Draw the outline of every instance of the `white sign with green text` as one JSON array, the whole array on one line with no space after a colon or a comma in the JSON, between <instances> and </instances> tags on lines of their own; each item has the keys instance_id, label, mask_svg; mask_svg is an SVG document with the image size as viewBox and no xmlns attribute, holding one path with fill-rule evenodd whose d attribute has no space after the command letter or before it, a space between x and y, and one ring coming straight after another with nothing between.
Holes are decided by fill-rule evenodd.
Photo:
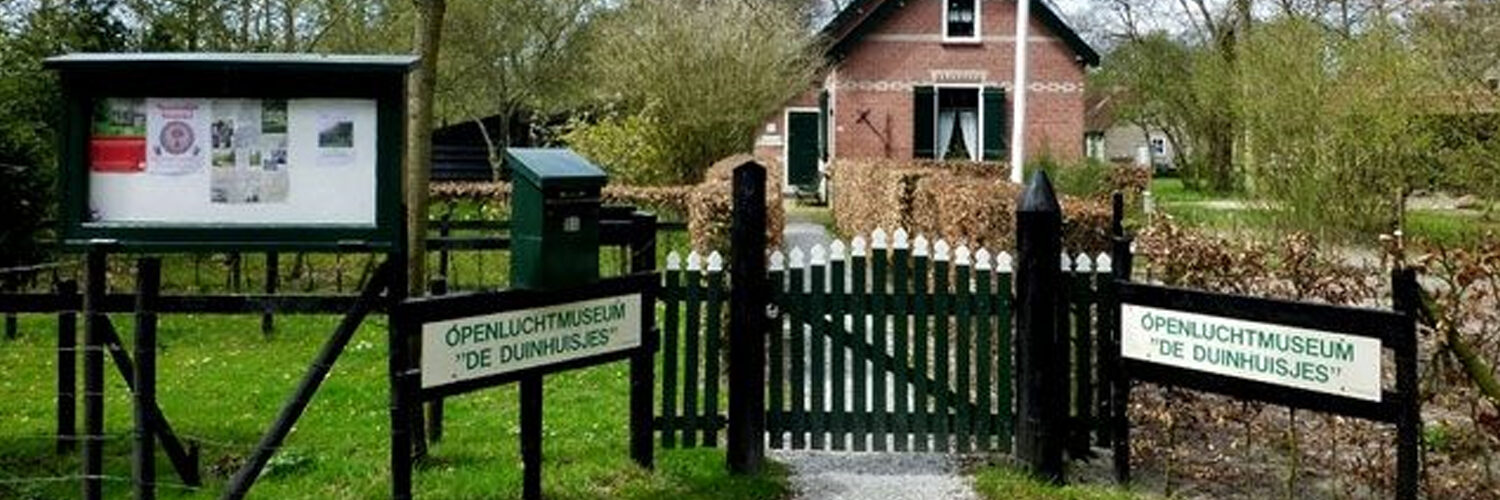
<instances>
[{"instance_id":1,"label":"white sign with green text","mask_svg":"<svg viewBox=\"0 0 1500 500\"><path fill-rule=\"evenodd\" d=\"M642 343L642 296L637 293L423 324L422 331L421 380L423 389L636 348Z\"/></svg>"},{"instance_id":2,"label":"white sign with green text","mask_svg":"<svg viewBox=\"0 0 1500 500\"><path fill-rule=\"evenodd\" d=\"M1378 339L1260 322L1228 318L1129 304L1121 304L1121 348L1123 357L1192 370L1372 401L1381 401L1381 344Z\"/></svg>"}]
</instances>

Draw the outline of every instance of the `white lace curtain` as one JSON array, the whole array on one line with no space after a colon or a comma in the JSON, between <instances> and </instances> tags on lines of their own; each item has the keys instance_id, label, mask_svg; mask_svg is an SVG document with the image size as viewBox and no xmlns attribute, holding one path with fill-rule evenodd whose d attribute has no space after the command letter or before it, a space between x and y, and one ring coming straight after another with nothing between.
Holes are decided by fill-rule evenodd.
<instances>
[{"instance_id":1,"label":"white lace curtain","mask_svg":"<svg viewBox=\"0 0 1500 500\"><path fill-rule=\"evenodd\" d=\"M938 115L938 149L936 157L940 159L947 159L949 150L953 148L953 129L956 121L970 160L978 160L978 118L976 110L941 110Z\"/></svg>"},{"instance_id":2,"label":"white lace curtain","mask_svg":"<svg viewBox=\"0 0 1500 500\"><path fill-rule=\"evenodd\" d=\"M970 160L978 161L978 153L981 149L978 143L978 122L977 111L973 110L964 110L959 112L958 117L959 125Z\"/></svg>"}]
</instances>

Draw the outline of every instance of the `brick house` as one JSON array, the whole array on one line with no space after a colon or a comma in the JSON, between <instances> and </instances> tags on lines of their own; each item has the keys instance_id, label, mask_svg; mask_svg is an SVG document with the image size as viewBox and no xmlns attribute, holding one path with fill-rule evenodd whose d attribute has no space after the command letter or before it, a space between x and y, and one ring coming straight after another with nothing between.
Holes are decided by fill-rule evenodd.
<instances>
[{"instance_id":1,"label":"brick house","mask_svg":"<svg viewBox=\"0 0 1500 500\"><path fill-rule=\"evenodd\" d=\"M757 154L781 159L786 169L786 189L818 190L828 161L837 158L930 158L1005 161L1009 156L1011 106L1007 97L1013 82L1016 6L1015 0L854 0L823 29L830 68L818 85L789 102L780 114L769 119L754 147ZM1099 55L1043 0L1032 0L1030 33L1028 115L1025 137L1028 156L1047 154L1064 161L1083 157L1085 68L1099 64Z\"/></svg>"}]
</instances>

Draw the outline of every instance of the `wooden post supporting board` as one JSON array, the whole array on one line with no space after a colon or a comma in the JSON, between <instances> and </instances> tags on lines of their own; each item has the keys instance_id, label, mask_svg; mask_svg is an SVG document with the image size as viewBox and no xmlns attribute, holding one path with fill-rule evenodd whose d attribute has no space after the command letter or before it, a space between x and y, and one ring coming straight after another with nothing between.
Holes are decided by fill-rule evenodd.
<instances>
[{"instance_id":1,"label":"wooden post supporting board","mask_svg":"<svg viewBox=\"0 0 1500 500\"><path fill-rule=\"evenodd\" d=\"M1399 344L1394 348L1397 374L1396 379L1397 396L1400 400L1399 414L1396 420L1398 449L1397 458L1397 498L1401 500L1414 500L1418 498L1420 474L1419 437L1422 426L1420 412L1415 322L1421 313L1421 292L1415 270L1403 267L1393 270L1392 277L1394 309L1407 315L1406 329L1397 340Z\"/></svg>"},{"instance_id":2,"label":"wooden post supporting board","mask_svg":"<svg viewBox=\"0 0 1500 500\"><path fill-rule=\"evenodd\" d=\"M523 500L540 500L542 491L541 485L542 455L542 420L543 388L541 375L531 375L521 379L519 395L520 403L520 444L523 466Z\"/></svg>"},{"instance_id":3,"label":"wooden post supporting board","mask_svg":"<svg viewBox=\"0 0 1500 500\"><path fill-rule=\"evenodd\" d=\"M157 320L155 311L160 290L160 274L161 262L158 257L140 258L137 264L134 354L134 444L132 462L134 492L136 500L147 500L155 498L156 482L153 411L156 407L156 358L155 353Z\"/></svg>"},{"instance_id":4,"label":"wooden post supporting board","mask_svg":"<svg viewBox=\"0 0 1500 500\"><path fill-rule=\"evenodd\" d=\"M393 287L387 299L389 319L387 328L390 432L390 462L392 498L396 500L409 500L412 496L412 439L409 414L421 404L416 398L414 377L415 364L408 351L411 344L406 337L406 319L398 306L402 302L394 297L404 294L405 286Z\"/></svg>"},{"instance_id":5,"label":"wooden post supporting board","mask_svg":"<svg viewBox=\"0 0 1500 500\"><path fill-rule=\"evenodd\" d=\"M752 162L736 167L733 176L733 208L731 234L731 289L729 401L727 460L729 469L735 474L754 474L762 468L765 452L765 373L769 284L766 273L765 168Z\"/></svg>"},{"instance_id":6,"label":"wooden post supporting board","mask_svg":"<svg viewBox=\"0 0 1500 500\"><path fill-rule=\"evenodd\" d=\"M107 253L102 247L95 246L88 249L86 257L86 292L84 296L83 311L85 318L84 372L84 421L85 431L82 450L82 497L86 500L99 500L102 496L104 406L103 401L104 379L102 331L107 320L102 305L105 294Z\"/></svg>"},{"instance_id":7,"label":"wooden post supporting board","mask_svg":"<svg viewBox=\"0 0 1500 500\"><path fill-rule=\"evenodd\" d=\"M1109 345L1105 350L1108 354L1109 360L1106 365L1110 382L1110 414L1108 421L1111 438L1113 465L1116 481L1122 484L1130 482L1129 464L1130 460L1129 428L1127 410L1131 384L1124 371L1122 358L1120 354L1121 330L1119 323L1118 283L1130 281L1133 262L1130 246L1132 241L1123 228L1124 207L1123 196L1118 192L1113 196L1112 235L1112 273L1114 278L1109 285L1111 302L1106 312L1105 305L1101 304L1101 316L1108 315L1114 327L1107 338Z\"/></svg>"},{"instance_id":8,"label":"wooden post supporting board","mask_svg":"<svg viewBox=\"0 0 1500 500\"><path fill-rule=\"evenodd\" d=\"M648 470L654 468L654 446L651 440L655 375L655 356L659 343L654 318L655 307L648 307L642 310L643 322L651 327L642 333L644 346L630 360L630 452L633 459L639 466ZM631 217L634 238L629 246L631 271L638 274L655 272L656 266L656 215L643 212L634 212Z\"/></svg>"}]
</instances>

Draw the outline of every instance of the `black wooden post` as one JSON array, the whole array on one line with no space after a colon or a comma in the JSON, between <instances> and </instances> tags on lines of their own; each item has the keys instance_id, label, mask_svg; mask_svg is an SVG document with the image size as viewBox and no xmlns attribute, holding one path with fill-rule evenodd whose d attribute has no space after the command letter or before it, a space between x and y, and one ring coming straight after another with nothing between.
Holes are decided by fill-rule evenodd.
<instances>
[{"instance_id":1,"label":"black wooden post","mask_svg":"<svg viewBox=\"0 0 1500 500\"><path fill-rule=\"evenodd\" d=\"M1109 355L1106 367L1108 372L1110 399L1108 423L1110 430L1114 470L1117 483L1128 483L1130 479L1130 444L1127 408L1131 385L1125 375L1121 353L1121 328L1119 324L1119 283L1130 281L1133 262L1131 250L1131 239L1126 234L1123 227L1124 199L1123 194L1116 192L1113 197L1112 238L1112 269L1113 279L1110 283L1111 290L1108 316L1112 327L1107 338L1109 345L1105 350Z\"/></svg>"},{"instance_id":2,"label":"black wooden post","mask_svg":"<svg viewBox=\"0 0 1500 500\"><path fill-rule=\"evenodd\" d=\"M757 473L762 467L765 453L765 373L769 284L766 272L766 245L765 168L751 161L736 168L733 175L733 208L731 234L731 296L729 376L729 428L727 434L727 461L730 471L737 474Z\"/></svg>"},{"instance_id":3,"label":"black wooden post","mask_svg":"<svg viewBox=\"0 0 1500 500\"><path fill-rule=\"evenodd\" d=\"M408 380L414 378L412 358L408 352L410 345L406 336L420 330L411 326L407 318L396 315L397 307L406 296L406 283L389 285L387 293L387 306L392 315L389 319L387 331L388 357L389 407L391 441L390 458L392 498L396 500L408 500L412 498L412 475L413 447L410 416L421 405ZM391 260L400 268L392 272L405 276L405 259L392 255Z\"/></svg>"},{"instance_id":4,"label":"black wooden post","mask_svg":"<svg viewBox=\"0 0 1500 500\"><path fill-rule=\"evenodd\" d=\"M427 404L427 438L430 443L438 443L442 437L445 406L443 398L437 398ZM447 280L442 274L430 281L429 288L431 296L442 296L447 294L448 290ZM444 220L446 225L446 215Z\"/></svg>"},{"instance_id":5,"label":"black wooden post","mask_svg":"<svg viewBox=\"0 0 1500 500\"><path fill-rule=\"evenodd\" d=\"M5 313L5 334L7 338L13 340L17 338L19 334L18 329L18 316L14 313Z\"/></svg>"},{"instance_id":6,"label":"black wooden post","mask_svg":"<svg viewBox=\"0 0 1500 500\"><path fill-rule=\"evenodd\" d=\"M540 500L542 491L541 485L542 467L542 416L543 394L542 376L538 375L530 375L521 379L519 395L520 403L520 441L523 466L523 500Z\"/></svg>"},{"instance_id":7,"label":"black wooden post","mask_svg":"<svg viewBox=\"0 0 1500 500\"><path fill-rule=\"evenodd\" d=\"M1063 450L1065 441L1068 398L1069 387L1067 377L1069 364L1065 332L1059 330L1057 317L1061 274L1059 263L1061 252L1061 210L1050 182L1045 173L1038 171L1032 178L1019 200L1017 212L1017 240L1019 259L1017 270L1017 354L1018 392L1017 455L1036 476L1055 482L1063 480Z\"/></svg>"},{"instance_id":8,"label":"black wooden post","mask_svg":"<svg viewBox=\"0 0 1500 500\"><path fill-rule=\"evenodd\" d=\"M275 252L267 252L265 259L265 275L264 290L266 295L270 296L275 294L277 290L279 278L279 253ZM262 317L261 324L261 329L264 337L269 337L274 332L274 309L270 301L267 300Z\"/></svg>"},{"instance_id":9,"label":"black wooden post","mask_svg":"<svg viewBox=\"0 0 1500 500\"><path fill-rule=\"evenodd\" d=\"M156 316L157 300L160 290L160 259L155 257L139 258L137 265L137 280L135 309L134 368L134 444L132 462L134 493L137 500L155 499L156 481L153 410L156 405Z\"/></svg>"},{"instance_id":10,"label":"black wooden post","mask_svg":"<svg viewBox=\"0 0 1500 500\"><path fill-rule=\"evenodd\" d=\"M57 388L56 411L57 421L56 432L57 438L56 449L58 453L65 453L73 450L76 446L76 421L77 351L77 314L74 309L65 307L58 315L57 347ZM78 289L76 281L70 279L61 281L58 285L58 294L64 304L71 304L77 295Z\"/></svg>"},{"instance_id":11,"label":"black wooden post","mask_svg":"<svg viewBox=\"0 0 1500 500\"><path fill-rule=\"evenodd\" d=\"M653 389L655 382L655 370L654 354L659 346L659 332L655 330L654 311L654 300L643 304L643 323L647 326L643 333L643 346L639 353L630 359L630 452L634 461L643 468L654 469L654 446L652 441ZM647 273L656 271L656 215L644 212L634 212L631 218L634 237L629 247L630 257L630 268L633 273Z\"/></svg>"},{"instance_id":12,"label":"black wooden post","mask_svg":"<svg viewBox=\"0 0 1500 500\"><path fill-rule=\"evenodd\" d=\"M1415 269L1401 267L1392 271L1394 310L1406 314L1407 320L1402 337L1394 345L1397 393L1400 400L1400 412L1397 422L1398 445L1397 464L1398 473L1396 498L1403 500L1414 500L1418 498L1420 473L1419 436L1422 426L1421 422L1417 367L1416 322L1422 309L1420 288Z\"/></svg>"},{"instance_id":13,"label":"black wooden post","mask_svg":"<svg viewBox=\"0 0 1500 500\"><path fill-rule=\"evenodd\" d=\"M102 329L107 318L103 310L106 282L106 250L96 246L89 249L86 257L87 263L86 289L83 306L85 318L84 375L84 424L82 472L83 476L82 497L87 500L99 500L102 496L104 403L103 405L104 378Z\"/></svg>"},{"instance_id":14,"label":"black wooden post","mask_svg":"<svg viewBox=\"0 0 1500 500\"><path fill-rule=\"evenodd\" d=\"M448 275L450 263L450 257L448 248L445 244L439 251L439 274L440 278L445 280ZM450 223L453 210L451 204L441 218L439 225L439 236L444 239L450 236Z\"/></svg>"}]
</instances>

